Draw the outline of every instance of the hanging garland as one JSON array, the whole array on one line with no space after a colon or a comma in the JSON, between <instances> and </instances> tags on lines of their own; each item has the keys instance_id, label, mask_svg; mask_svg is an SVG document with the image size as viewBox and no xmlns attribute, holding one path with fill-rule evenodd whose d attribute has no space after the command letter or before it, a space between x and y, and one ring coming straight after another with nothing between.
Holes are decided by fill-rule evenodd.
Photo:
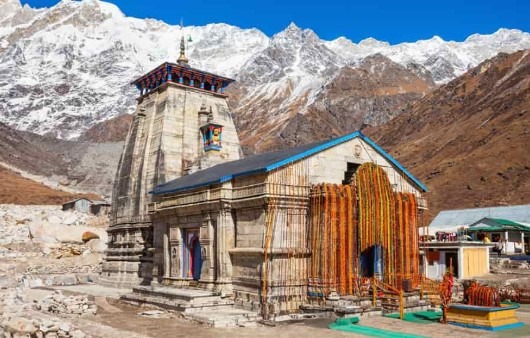
<instances>
[{"instance_id":1,"label":"hanging garland","mask_svg":"<svg viewBox=\"0 0 530 338\"><path fill-rule=\"evenodd\" d=\"M355 187L343 185L324 184L316 185L312 188L310 200L311 201L310 212L311 227L310 231L312 256L309 280L309 289L311 294L323 296L335 291L342 295L353 294L358 268L357 241L356 236L357 232L355 219L356 211Z\"/></svg>"},{"instance_id":2,"label":"hanging garland","mask_svg":"<svg viewBox=\"0 0 530 338\"><path fill-rule=\"evenodd\" d=\"M396 250L396 268L395 273L397 278L396 285L400 286L402 279L411 279L415 288L419 280L419 244L418 225L417 221L418 217L418 213L417 200L414 194L397 192L395 195L395 229L396 235L394 241L394 246Z\"/></svg>"},{"instance_id":3,"label":"hanging garland","mask_svg":"<svg viewBox=\"0 0 530 338\"><path fill-rule=\"evenodd\" d=\"M415 288L419 280L419 250L417 220L417 201L415 195L411 193L394 192L384 169L372 163L364 163L356 172L355 185L344 185L324 184L312 186L310 200L310 239L312 254L310 264L309 289L312 294L324 296L335 290L341 295L359 294L359 282L364 273L360 268L360 254L368 254L376 244L382 246L383 274L383 282L401 289L403 279L411 279Z\"/></svg>"},{"instance_id":4,"label":"hanging garland","mask_svg":"<svg viewBox=\"0 0 530 338\"><path fill-rule=\"evenodd\" d=\"M359 196L359 207L358 211L359 223L359 253L366 254L376 245L382 246L383 250L383 279L387 284L395 285L394 276L395 266L394 233L394 195L386 172L380 167L373 163L363 163L356 172L356 180L357 192Z\"/></svg>"}]
</instances>

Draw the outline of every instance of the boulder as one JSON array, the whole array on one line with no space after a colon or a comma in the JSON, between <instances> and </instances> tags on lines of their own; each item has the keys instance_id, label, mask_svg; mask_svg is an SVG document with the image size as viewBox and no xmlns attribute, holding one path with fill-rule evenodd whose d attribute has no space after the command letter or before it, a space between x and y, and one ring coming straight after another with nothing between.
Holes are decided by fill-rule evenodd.
<instances>
[{"instance_id":1,"label":"boulder","mask_svg":"<svg viewBox=\"0 0 530 338\"><path fill-rule=\"evenodd\" d=\"M99 235L96 234L90 231L87 231L82 234L82 241L85 243L93 239L98 239L100 238Z\"/></svg>"},{"instance_id":2,"label":"boulder","mask_svg":"<svg viewBox=\"0 0 530 338\"><path fill-rule=\"evenodd\" d=\"M73 330L75 331L70 332L71 337L74 338L84 338L86 337L85 333L81 332L83 331L77 330Z\"/></svg>"},{"instance_id":3,"label":"boulder","mask_svg":"<svg viewBox=\"0 0 530 338\"><path fill-rule=\"evenodd\" d=\"M64 322L61 322L59 326L59 330L60 330L67 333L68 332L70 331L70 325L68 323Z\"/></svg>"},{"instance_id":4,"label":"boulder","mask_svg":"<svg viewBox=\"0 0 530 338\"><path fill-rule=\"evenodd\" d=\"M87 242L86 245L90 250L91 252L104 253L104 252L107 248L107 247L106 243L102 240L98 238L96 239L92 239Z\"/></svg>"},{"instance_id":5,"label":"boulder","mask_svg":"<svg viewBox=\"0 0 530 338\"><path fill-rule=\"evenodd\" d=\"M62 220L62 224L67 225L73 225L78 219L77 215L73 213L67 216Z\"/></svg>"},{"instance_id":6,"label":"boulder","mask_svg":"<svg viewBox=\"0 0 530 338\"><path fill-rule=\"evenodd\" d=\"M25 335L23 334L30 335L35 334L38 328L34 325L32 320L21 317L13 318L4 324L6 330L12 334L20 334Z\"/></svg>"},{"instance_id":7,"label":"boulder","mask_svg":"<svg viewBox=\"0 0 530 338\"><path fill-rule=\"evenodd\" d=\"M51 215L53 216L48 217L48 223L52 224L56 224L58 225L62 223L62 219L56 215Z\"/></svg>"},{"instance_id":8,"label":"boulder","mask_svg":"<svg viewBox=\"0 0 530 338\"><path fill-rule=\"evenodd\" d=\"M49 230L51 229L50 228L40 223L39 224L35 223L36 224L31 224L29 227L30 236L33 240L35 242L42 243L53 244L58 242L57 238L54 236L54 232Z\"/></svg>"}]
</instances>

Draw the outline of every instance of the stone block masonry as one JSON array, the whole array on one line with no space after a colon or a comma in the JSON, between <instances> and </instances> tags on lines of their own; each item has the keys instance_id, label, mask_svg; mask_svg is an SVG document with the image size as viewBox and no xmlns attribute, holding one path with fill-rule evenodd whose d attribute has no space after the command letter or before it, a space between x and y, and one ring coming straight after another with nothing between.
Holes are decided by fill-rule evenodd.
<instances>
[{"instance_id":1,"label":"stone block masonry","mask_svg":"<svg viewBox=\"0 0 530 338\"><path fill-rule=\"evenodd\" d=\"M111 224L108 230L109 236L109 245L101 279L101 284L123 287L129 287L144 283L151 283L153 269L157 272L163 268L163 261L153 261L153 242L156 238L148 211L148 206L151 201L150 191L159 185L192 172L226 161L240 159L241 153L237 133L227 104L225 95L168 82L138 99L138 105L129 131L116 175L111 212ZM200 130L205 114L223 126L222 135L222 150L207 154L203 148L203 137Z\"/></svg>"}]
</instances>

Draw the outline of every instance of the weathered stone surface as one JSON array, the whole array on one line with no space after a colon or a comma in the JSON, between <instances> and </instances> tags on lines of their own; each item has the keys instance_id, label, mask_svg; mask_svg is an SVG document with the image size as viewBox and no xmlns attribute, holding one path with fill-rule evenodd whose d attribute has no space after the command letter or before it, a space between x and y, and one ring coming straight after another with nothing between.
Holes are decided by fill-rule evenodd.
<instances>
[{"instance_id":1,"label":"weathered stone surface","mask_svg":"<svg viewBox=\"0 0 530 338\"><path fill-rule=\"evenodd\" d=\"M37 329L33 323L33 321L29 319L21 317L17 317L7 321L3 326L4 326L6 330L12 334L18 333L19 334L34 334L37 330Z\"/></svg>"},{"instance_id":2,"label":"weathered stone surface","mask_svg":"<svg viewBox=\"0 0 530 338\"><path fill-rule=\"evenodd\" d=\"M77 215L73 213L68 215L60 222L64 225L72 225L78 223L78 217L76 216Z\"/></svg>"},{"instance_id":3,"label":"weathered stone surface","mask_svg":"<svg viewBox=\"0 0 530 338\"><path fill-rule=\"evenodd\" d=\"M107 248L107 247L106 243L102 240L98 238L96 239L92 239L87 242L86 245L92 252L104 253Z\"/></svg>"},{"instance_id":4,"label":"weathered stone surface","mask_svg":"<svg viewBox=\"0 0 530 338\"><path fill-rule=\"evenodd\" d=\"M107 235L104 229L108 223L107 217L101 217L75 212L63 212L59 206L34 206L30 205L26 206L16 205L0 205L0 245L4 244L21 243L41 243L51 246L61 243L83 243L81 238L83 233L89 231L94 233L105 242L107 241ZM63 220L66 216L75 220L72 225L67 225L63 224Z\"/></svg>"},{"instance_id":5,"label":"weathered stone surface","mask_svg":"<svg viewBox=\"0 0 530 338\"><path fill-rule=\"evenodd\" d=\"M73 338L85 338L86 336L86 334L79 330L75 330L71 332L70 331L70 336Z\"/></svg>"},{"instance_id":6,"label":"weathered stone surface","mask_svg":"<svg viewBox=\"0 0 530 338\"><path fill-rule=\"evenodd\" d=\"M103 266L102 283L110 285L132 286L141 282L150 282L153 268L159 269L160 257L152 257L150 247L153 240L153 230L148 210L152 197L149 193L159 184L178 178L185 174L209 167L224 162L239 159L241 155L239 140L225 96L218 93L168 83L140 98L128 136L114 185L109 244L106 261ZM214 122L223 126L222 137L222 149L217 151L204 152L200 127L209 122Z\"/></svg>"}]
</instances>

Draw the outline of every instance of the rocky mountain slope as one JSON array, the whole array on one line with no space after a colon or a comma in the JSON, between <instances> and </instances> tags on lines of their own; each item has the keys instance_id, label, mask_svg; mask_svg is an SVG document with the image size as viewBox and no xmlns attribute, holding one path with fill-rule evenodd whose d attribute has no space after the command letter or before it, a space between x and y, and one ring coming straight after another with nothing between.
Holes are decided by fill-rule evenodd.
<instances>
[{"instance_id":1,"label":"rocky mountain slope","mask_svg":"<svg viewBox=\"0 0 530 338\"><path fill-rule=\"evenodd\" d=\"M236 123L239 127L242 145L247 153L290 147L311 142L317 139L322 139L345 134L366 124L379 125L400 114L406 105L419 99L436 87L430 76L417 75L412 67L407 68L396 63L381 54L365 57L356 67L341 67L330 81L322 86L306 106L305 112L299 108L304 104L287 105L282 109L281 99L260 100L265 104L244 103L236 106ZM280 123L270 112L270 108L279 106L282 119ZM303 97L309 99L307 95Z\"/></svg>"},{"instance_id":2,"label":"rocky mountain slope","mask_svg":"<svg viewBox=\"0 0 530 338\"><path fill-rule=\"evenodd\" d=\"M123 142L112 142L112 140L100 140L105 143L100 143L60 140L52 137L16 130L0 122L0 168L5 169L14 169L5 172L14 180L10 183L7 179L1 184L4 195L11 193L18 196L24 196L29 191L17 191L17 187L11 183L19 180L17 173L23 173L25 179L29 178L50 188L61 191L56 192L48 191L44 194L52 196L65 196L80 192L94 192L109 197L112 190L112 185L117 165L123 146ZM23 180L18 182L26 185L30 183ZM40 189L32 186L28 189Z\"/></svg>"},{"instance_id":3,"label":"rocky mountain slope","mask_svg":"<svg viewBox=\"0 0 530 338\"><path fill-rule=\"evenodd\" d=\"M501 51L508 52L530 47L530 34L515 30L502 29L492 35L474 35L462 42L447 42L437 37L422 41L392 45L369 38L356 44L344 38L328 41L321 40L312 30L303 30L292 24L283 31L269 38L257 29L242 29L224 24L180 28L155 20L146 20L126 17L115 5L96 0L71 1L65 0L50 8L37 10L20 4L19 0L0 0L0 121L18 129L70 139L76 138L95 124L132 111L137 92L128 85L132 79L163 62L175 60L178 54L178 40L183 34L192 38L188 45L188 54L192 66L236 78L239 84L232 90L234 97L233 106L243 128L267 130L266 137L276 138L282 134L282 129L269 130L268 126L246 125L259 113L262 118L283 126L297 114L305 114L320 107L313 107L316 100L322 98L335 82L344 76L345 68L359 69L367 57L380 54L400 65L429 83L433 80L438 84L449 81L485 59ZM391 98L387 101L382 97L370 114L357 119L367 123L381 123L395 112L396 100ZM350 105L343 106L351 114L358 114ZM348 98L335 98L345 102ZM417 90L412 97L417 98Z\"/></svg>"},{"instance_id":4,"label":"rocky mountain slope","mask_svg":"<svg viewBox=\"0 0 530 338\"><path fill-rule=\"evenodd\" d=\"M372 128L368 133L380 144L389 150L429 187L430 217L434 216L441 210L512 204L530 204L530 155L529 150L530 141L530 50L509 54L501 54L484 62L464 75L433 91L417 102L405 112L380 128Z\"/></svg>"}]
</instances>

